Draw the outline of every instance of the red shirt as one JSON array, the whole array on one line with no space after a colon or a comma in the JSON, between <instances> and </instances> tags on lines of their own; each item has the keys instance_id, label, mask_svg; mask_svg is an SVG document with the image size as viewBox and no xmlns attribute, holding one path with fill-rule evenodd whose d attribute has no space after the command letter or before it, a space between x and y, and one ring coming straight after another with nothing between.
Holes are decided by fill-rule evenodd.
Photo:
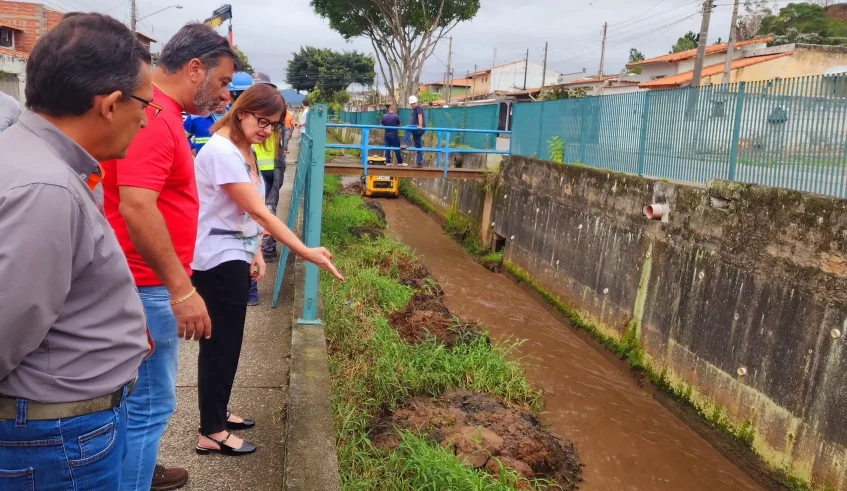
<instances>
[{"instance_id":1,"label":"red shirt","mask_svg":"<svg viewBox=\"0 0 847 491\"><path fill-rule=\"evenodd\" d=\"M128 186L144 188L160 192L157 205L164 218L175 250L187 273L191 274L190 265L193 259L199 216L199 204L194 169L194 161L188 140L185 135L179 104L155 87L153 101L165 108L154 118L154 108L148 108L148 126L140 131L131 144L126 159L101 163L106 171L103 180L105 216L113 228L126 256L137 286L160 286L162 282L142 258L131 242L125 221L119 212L119 186Z\"/></svg>"}]
</instances>

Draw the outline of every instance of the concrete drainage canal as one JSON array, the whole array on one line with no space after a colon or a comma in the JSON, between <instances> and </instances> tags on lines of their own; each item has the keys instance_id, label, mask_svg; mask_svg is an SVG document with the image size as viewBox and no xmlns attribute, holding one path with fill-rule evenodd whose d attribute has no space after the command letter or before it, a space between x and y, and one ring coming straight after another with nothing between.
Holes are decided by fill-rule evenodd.
<instances>
[{"instance_id":1,"label":"concrete drainage canal","mask_svg":"<svg viewBox=\"0 0 847 491\"><path fill-rule=\"evenodd\" d=\"M541 418L552 434L573 442L583 463L581 489L610 491L629 490L705 491L762 489L753 479L660 403L628 373L551 313L534 297L505 276L492 273L480 265L443 232L436 221L405 200L380 200L391 233L415 250L443 290L442 305L464 319L477 319L488 328L494 340L524 339L517 351L527 369L530 381L545 391L545 408ZM375 422L376 443L389 446L395 443L386 428L415 427L439 436L439 422L448 414L459 415L473 427L486 418L494 418L500 426L531 419L513 415L497 416L499 402L488 400L477 400L470 394L453 392L436 399L416 398L403 409ZM419 312L400 312L394 322L401 328L411 323L437 320L445 313L425 299L418 298ZM517 448L504 450L500 435L478 434L472 440L503 452L500 460L513 463L512 468L522 468L528 458ZM570 465L578 465L569 446L558 441L545 449L560 456L564 465L553 474L566 475ZM452 336L474 336L473 326L461 326ZM532 433L534 425L529 423L523 430Z\"/></svg>"}]
</instances>

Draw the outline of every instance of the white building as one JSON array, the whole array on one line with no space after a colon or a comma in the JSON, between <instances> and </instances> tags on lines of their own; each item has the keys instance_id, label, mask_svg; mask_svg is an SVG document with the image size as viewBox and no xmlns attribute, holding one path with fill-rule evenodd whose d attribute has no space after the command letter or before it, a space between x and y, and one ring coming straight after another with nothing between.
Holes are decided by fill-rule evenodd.
<instances>
[{"instance_id":1,"label":"white building","mask_svg":"<svg viewBox=\"0 0 847 491\"><path fill-rule=\"evenodd\" d=\"M23 103L25 102L26 68L27 58L27 54L22 52L11 49L0 47L0 90Z\"/></svg>"},{"instance_id":2,"label":"white building","mask_svg":"<svg viewBox=\"0 0 847 491\"><path fill-rule=\"evenodd\" d=\"M557 84L562 74L548 68L545 73L543 65L527 60L521 60L471 73L466 77L470 82L470 93L476 98L497 95L501 95L518 90L523 90L545 86L551 86Z\"/></svg>"}]
</instances>

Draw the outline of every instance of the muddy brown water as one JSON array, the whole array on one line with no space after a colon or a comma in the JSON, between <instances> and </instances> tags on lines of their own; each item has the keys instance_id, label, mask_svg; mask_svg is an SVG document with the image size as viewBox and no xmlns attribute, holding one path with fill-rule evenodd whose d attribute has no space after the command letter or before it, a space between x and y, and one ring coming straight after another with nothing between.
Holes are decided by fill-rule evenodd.
<instances>
[{"instance_id":1,"label":"muddy brown water","mask_svg":"<svg viewBox=\"0 0 847 491\"><path fill-rule=\"evenodd\" d=\"M452 312L469 319L478 319L486 325L495 339L513 338L526 340L517 351L527 365L530 381L547 392L543 419L552 432L573 440L585 465L581 489L592 491L646 491L650 490L675 491L758 490L762 488L684 423L640 388L631 375L623 371L556 317L521 287L505 276L490 272L478 264L455 242L444 234L435 220L405 200L381 200L391 233L416 250L446 292L446 303Z\"/></svg>"}]
</instances>

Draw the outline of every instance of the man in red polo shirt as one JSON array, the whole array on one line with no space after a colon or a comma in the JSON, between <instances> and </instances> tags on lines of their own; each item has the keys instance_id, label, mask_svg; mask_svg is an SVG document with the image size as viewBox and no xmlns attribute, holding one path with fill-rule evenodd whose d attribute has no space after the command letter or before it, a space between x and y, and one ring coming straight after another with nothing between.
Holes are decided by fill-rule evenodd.
<instances>
[{"instance_id":1,"label":"man in red polo shirt","mask_svg":"<svg viewBox=\"0 0 847 491\"><path fill-rule=\"evenodd\" d=\"M125 253L143 304L155 350L141 365L135 390L128 399L127 452L123 462L120 490L177 489L188 481L188 472L182 469L169 469L156 465L159 442L176 407L176 381L180 339L198 339L211 336L211 324L205 304L193 287L190 278L198 221L199 208L192 153L183 129L182 111L206 117L220 104L229 99L228 86L239 59L227 41L210 27L200 24L187 24L163 48L158 65L153 74L154 102L163 109L148 109L148 126L140 132L129 148L126 160L103 162L105 173L103 184L106 215Z\"/></svg>"}]
</instances>

